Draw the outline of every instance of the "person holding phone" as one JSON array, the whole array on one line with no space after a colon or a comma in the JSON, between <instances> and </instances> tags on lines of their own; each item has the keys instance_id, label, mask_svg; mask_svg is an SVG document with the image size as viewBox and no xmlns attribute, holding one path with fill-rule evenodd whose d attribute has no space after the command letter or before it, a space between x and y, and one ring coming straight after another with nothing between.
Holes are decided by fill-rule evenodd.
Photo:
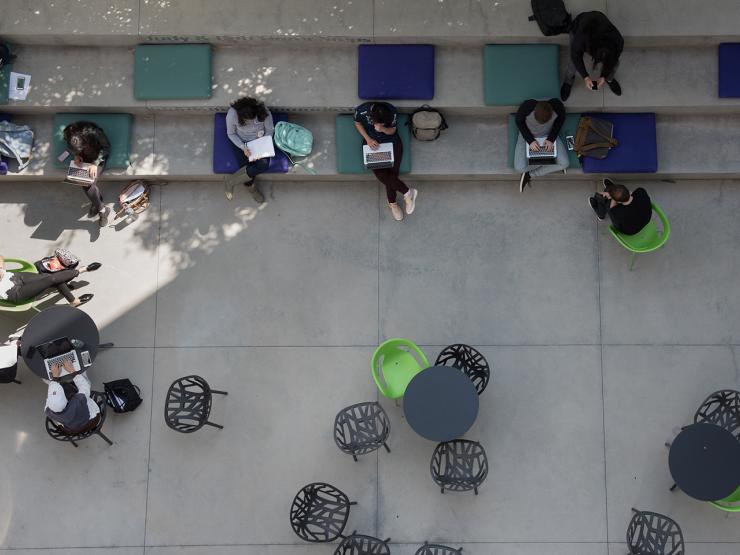
<instances>
[{"instance_id":1,"label":"person holding phone","mask_svg":"<svg viewBox=\"0 0 740 555\"><path fill-rule=\"evenodd\" d=\"M639 187L630 193L629 189L625 186L614 182L607 178L603 178L603 192L595 194L589 198L589 203L599 220L604 220L608 214L614 226L619 232L625 235L634 235L640 232L652 219L652 205L650 197L644 188Z\"/></svg>"},{"instance_id":2,"label":"person holding phone","mask_svg":"<svg viewBox=\"0 0 740 555\"><path fill-rule=\"evenodd\" d=\"M392 168L376 169L372 170L377 179L385 186L389 208L393 217L397 221L403 221L403 211L397 203L397 193L403 194L406 214L411 215L414 211L418 190L407 186L399 177L400 167L403 155L403 146L400 137L397 132L397 109L388 102L367 102L360 105L355 109L354 116L355 127L364 140L371 149L377 149L380 143L393 142L394 164Z\"/></svg>"},{"instance_id":3,"label":"person holding phone","mask_svg":"<svg viewBox=\"0 0 740 555\"><path fill-rule=\"evenodd\" d=\"M564 105L560 100L553 98L546 101L540 101L533 99L528 99L520 105L515 117L516 124L519 132L515 149L514 166L517 172L521 172L519 187L521 193L528 184L531 188L531 178L559 171L565 171L569 165L569 158L567 150L558 136L566 117ZM547 151L553 151L557 143L557 154L555 164L530 165L527 156L527 148L535 152L543 149ZM539 138L544 138L544 144L540 147Z\"/></svg>"},{"instance_id":4,"label":"person holding phone","mask_svg":"<svg viewBox=\"0 0 740 555\"><path fill-rule=\"evenodd\" d=\"M227 199L231 200L233 196L233 191L236 184L242 183L252 195L255 201L260 204L265 203L265 198L255 183L255 177L269 168L271 158L265 158L249 161L251 153L247 147L247 143L263 136L272 136L274 131L273 117L263 102L251 97L242 97L232 103L226 115L226 131L228 137L237 149L240 160L240 169L225 180L225 192Z\"/></svg>"},{"instance_id":5,"label":"person holding phone","mask_svg":"<svg viewBox=\"0 0 740 555\"><path fill-rule=\"evenodd\" d=\"M588 89L597 90L606 83L612 92L619 97L622 93L621 85L614 77L619 63L619 58L624 48L624 39L619 31L602 12L596 11L580 13L573 21L570 30L570 55L561 90L561 99L564 103L569 98L576 73L580 75ZM594 68L601 63L600 76L594 82L585 67L584 54L589 54L592 59Z\"/></svg>"},{"instance_id":6,"label":"person holding phone","mask_svg":"<svg viewBox=\"0 0 740 555\"><path fill-rule=\"evenodd\" d=\"M103 198L97 183L97 179L103 171L106 161L110 153L110 143L103 130L93 122L85 121L78 121L67 126L63 131L63 136L69 153L73 154L76 165L89 164L88 173L95 181L91 185L83 187L86 195L91 202L91 207L88 213L88 217L99 216L99 224L102 228L107 224L111 209L103 204Z\"/></svg>"}]
</instances>

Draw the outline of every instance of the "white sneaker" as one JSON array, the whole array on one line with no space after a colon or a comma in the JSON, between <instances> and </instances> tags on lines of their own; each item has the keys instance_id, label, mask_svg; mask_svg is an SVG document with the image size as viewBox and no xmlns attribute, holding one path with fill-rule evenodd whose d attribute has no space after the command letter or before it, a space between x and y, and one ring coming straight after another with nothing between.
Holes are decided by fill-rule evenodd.
<instances>
[{"instance_id":1,"label":"white sneaker","mask_svg":"<svg viewBox=\"0 0 740 555\"><path fill-rule=\"evenodd\" d=\"M418 193L418 189L411 188L404 197L406 214L411 215L414 211L415 207L415 203Z\"/></svg>"},{"instance_id":2,"label":"white sneaker","mask_svg":"<svg viewBox=\"0 0 740 555\"><path fill-rule=\"evenodd\" d=\"M402 221L403 219L403 212L400 207L397 203L389 203L389 207L393 216L393 218L397 221Z\"/></svg>"}]
</instances>

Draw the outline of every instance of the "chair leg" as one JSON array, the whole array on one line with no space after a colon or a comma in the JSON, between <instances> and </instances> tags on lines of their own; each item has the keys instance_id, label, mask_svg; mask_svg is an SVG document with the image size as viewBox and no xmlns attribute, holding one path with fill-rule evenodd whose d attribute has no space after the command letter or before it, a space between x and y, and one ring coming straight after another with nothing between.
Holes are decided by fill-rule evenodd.
<instances>
[{"instance_id":1,"label":"chair leg","mask_svg":"<svg viewBox=\"0 0 740 555\"><path fill-rule=\"evenodd\" d=\"M113 445L113 442L105 435L100 431L97 432L97 436L98 435L102 438L111 446Z\"/></svg>"},{"instance_id":2,"label":"chair leg","mask_svg":"<svg viewBox=\"0 0 740 555\"><path fill-rule=\"evenodd\" d=\"M669 489L669 491L673 491L677 488L677 484L675 482Z\"/></svg>"},{"instance_id":3,"label":"chair leg","mask_svg":"<svg viewBox=\"0 0 740 555\"><path fill-rule=\"evenodd\" d=\"M22 382L16 379L15 380L14 378L13 383L19 384L23 383Z\"/></svg>"},{"instance_id":4,"label":"chair leg","mask_svg":"<svg viewBox=\"0 0 740 555\"><path fill-rule=\"evenodd\" d=\"M115 347L113 342L106 342L108 343L99 344L98 347L99 350L104 349Z\"/></svg>"},{"instance_id":5,"label":"chair leg","mask_svg":"<svg viewBox=\"0 0 740 555\"><path fill-rule=\"evenodd\" d=\"M205 424L210 426L215 427L219 429L223 429L223 426L213 423L209 421L206 421Z\"/></svg>"},{"instance_id":6,"label":"chair leg","mask_svg":"<svg viewBox=\"0 0 740 555\"><path fill-rule=\"evenodd\" d=\"M358 460L357 456L353 453L352 455L354 462L358 462Z\"/></svg>"},{"instance_id":7,"label":"chair leg","mask_svg":"<svg viewBox=\"0 0 740 555\"><path fill-rule=\"evenodd\" d=\"M441 493L444 494L444 487L439 488L441 489Z\"/></svg>"},{"instance_id":8,"label":"chair leg","mask_svg":"<svg viewBox=\"0 0 740 555\"><path fill-rule=\"evenodd\" d=\"M474 494L477 495L478 495L478 489L476 485L474 488Z\"/></svg>"},{"instance_id":9,"label":"chair leg","mask_svg":"<svg viewBox=\"0 0 740 555\"><path fill-rule=\"evenodd\" d=\"M387 444L384 441L383 445L387 452L390 453L391 451Z\"/></svg>"},{"instance_id":10,"label":"chair leg","mask_svg":"<svg viewBox=\"0 0 740 555\"><path fill-rule=\"evenodd\" d=\"M224 395L228 395L228 392L216 390L211 390L210 389L211 393Z\"/></svg>"},{"instance_id":11,"label":"chair leg","mask_svg":"<svg viewBox=\"0 0 740 555\"><path fill-rule=\"evenodd\" d=\"M631 262L629 270L632 271L634 268L634 266L636 258L636 253L633 253L632 255Z\"/></svg>"},{"instance_id":12,"label":"chair leg","mask_svg":"<svg viewBox=\"0 0 740 555\"><path fill-rule=\"evenodd\" d=\"M78 448L78 446L76 442L71 440L70 441L75 448Z\"/></svg>"},{"instance_id":13,"label":"chair leg","mask_svg":"<svg viewBox=\"0 0 740 555\"><path fill-rule=\"evenodd\" d=\"M350 501L349 505L351 506L359 504L355 501Z\"/></svg>"}]
</instances>

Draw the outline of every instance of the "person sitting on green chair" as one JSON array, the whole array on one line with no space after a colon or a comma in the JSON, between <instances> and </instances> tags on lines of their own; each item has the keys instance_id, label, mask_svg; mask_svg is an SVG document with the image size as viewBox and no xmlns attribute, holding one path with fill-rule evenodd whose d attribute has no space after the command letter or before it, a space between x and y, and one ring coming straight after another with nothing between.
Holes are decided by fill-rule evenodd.
<instances>
[{"instance_id":1,"label":"person sitting on green chair","mask_svg":"<svg viewBox=\"0 0 740 555\"><path fill-rule=\"evenodd\" d=\"M596 214L599 220L604 220L607 213L617 231L625 235L634 235L638 233L652 220L652 209L651 200L644 188L640 187L634 190L631 194L628 188L621 184L615 183L606 177L603 181L604 192L595 194L589 198L589 203Z\"/></svg>"},{"instance_id":2,"label":"person sitting on green chair","mask_svg":"<svg viewBox=\"0 0 740 555\"><path fill-rule=\"evenodd\" d=\"M98 261L77 269L66 269L51 273L11 272L5 270L5 259L0 255L0 300L5 300L17 304L33 299L48 289L54 287L59 291L72 306L78 306L87 302L93 298L93 294L84 294L78 298L74 296L68 284L81 273L97 270L101 265Z\"/></svg>"}]
</instances>

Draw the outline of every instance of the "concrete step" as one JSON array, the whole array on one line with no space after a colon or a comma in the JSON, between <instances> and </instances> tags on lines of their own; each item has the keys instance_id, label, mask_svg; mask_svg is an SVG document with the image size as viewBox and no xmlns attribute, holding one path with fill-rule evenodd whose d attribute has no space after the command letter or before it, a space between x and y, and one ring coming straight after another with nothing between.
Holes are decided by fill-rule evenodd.
<instances>
[{"instance_id":1,"label":"concrete step","mask_svg":"<svg viewBox=\"0 0 740 555\"><path fill-rule=\"evenodd\" d=\"M127 179L133 176L173 179L221 180L224 176L212 174L212 151L213 119L211 114L178 114L158 113L136 116L132 144L131 167L127 170L109 170L103 175L107 179ZM412 171L408 179L511 179L514 173L507 165L507 116L474 117L462 115L449 118L450 128L435 142L411 141ZM733 142L722 138L740 136L740 115L700 115L678 114L657 117L659 178L678 177L740 177L740 156ZM298 167L287 174L269 174L261 178L278 180L311 179L314 174L322 179L350 180L359 179L371 180L372 176L338 175L336 171L334 129L335 115L326 113L292 114L291 120L310 129L314 135L314 150L306 164L315 174ZM50 153L51 119L43 114L21 118L36 131L35 156L29 168L21 175L8 175L0 180L62 180L63 171L53 168ZM568 180L582 176L581 171L570 169L567 175Z\"/></svg>"},{"instance_id":2,"label":"concrete step","mask_svg":"<svg viewBox=\"0 0 740 555\"><path fill-rule=\"evenodd\" d=\"M31 90L26 101L10 101L6 111L21 113L53 112L68 110L109 110L142 113L155 111L200 112L223 110L239 95L251 94L260 97L272 108L290 111L347 111L362 101L357 97L357 46L343 43L330 46L311 44L299 49L294 44L229 46L214 48L213 97L205 100L138 101L133 98L133 49L129 47L27 46L20 48L16 70L32 74ZM592 92L578 83L568 103L568 110L655 111L661 113L690 112L737 112L740 108L740 99L720 99L717 95L718 67L716 46L629 48L623 53L618 78L625 92L618 98L608 90ZM486 107L483 102L482 46L438 46L437 51L435 97L431 104L450 113L474 115L507 114L517 106ZM397 106L408 109L417 107L421 101L394 101ZM567 52L562 48L560 65L565 68Z\"/></svg>"},{"instance_id":3,"label":"concrete step","mask_svg":"<svg viewBox=\"0 0 740 555\"><path fill-rule=\"evenodd\" d=\"M0 36L19 44L133 45L142 42L210 42L214 44L333 42L424 42L438 44L483 44L487 42L564 42L567 36L543 37L536 24L527 20L531 12L530 3L524 0L497 2L486 0L360 0L339 2L335 0L252 0L246 9L244 0L115 0L89 0L85 2L49 2L45 0L3 0ZM573 15L588 10L604 11L619 28L629 44L636 46L663 44L682 45L707 45L740 38L740 4L734 0L633 0L566 0L566 6Z\"/></svg>"}]
</instances>

